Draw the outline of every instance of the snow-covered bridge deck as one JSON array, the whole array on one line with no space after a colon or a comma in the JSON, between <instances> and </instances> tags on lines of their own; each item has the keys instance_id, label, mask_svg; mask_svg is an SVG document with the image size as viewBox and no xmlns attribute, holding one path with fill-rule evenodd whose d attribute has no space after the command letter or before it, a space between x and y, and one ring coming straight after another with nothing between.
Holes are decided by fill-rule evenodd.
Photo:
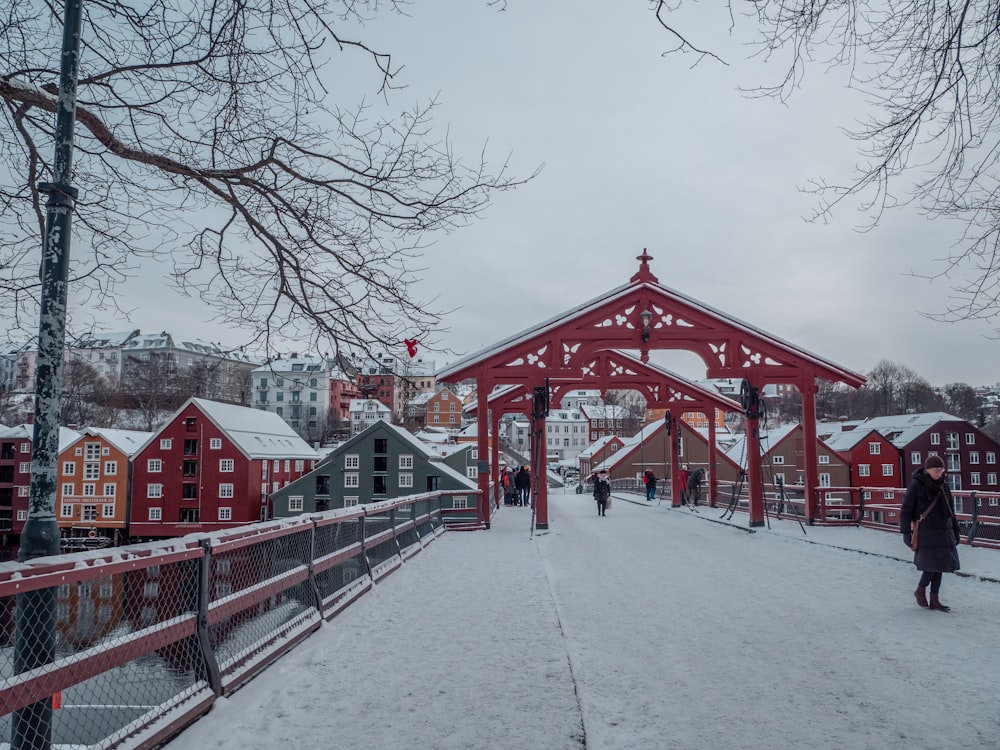
<instances>
[{"instance_id":1,"label":"snow-covered bridge deck","mask_svg":"<svg viewBox=\"0 0 1000 750\"><path fill-rule=\"evenodd\" d=\"M426 748L570 750L780 748L910 750L929 747L996 748L1000 731L996 702L1000 683L1000 651L995 646L1000 608L1000 551L962 547L963 576L946 576L941 599L953 607L951 614L918 609L911 594L917 577L900 536L858 528L806 528L785 521L752 531L715 522L722 511L704 508L699 512L631 502L622 494L602 519L587 495L555 494L550 497L550 529L530 535L530 509L501 507L489 531L447 534L248 684L171 742L170 750L221 748Z\"/></svg>"}]
</instances>

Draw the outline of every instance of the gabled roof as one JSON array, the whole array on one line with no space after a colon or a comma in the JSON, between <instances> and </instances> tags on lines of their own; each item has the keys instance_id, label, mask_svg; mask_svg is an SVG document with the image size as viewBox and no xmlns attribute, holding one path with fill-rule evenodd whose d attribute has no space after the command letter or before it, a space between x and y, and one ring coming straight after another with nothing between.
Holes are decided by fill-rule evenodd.
<instances>
[{"instance_id":1,"label":"gabled roof","mask_svg":"<svg viewBox=\"0 0 1000 750\"><path fill-rule=\"evenodd\" d=\"M841 453L848 452L874 433L883 440L887 439L876 430L867 426L863 428L828 433L819 426L818 430L819 436L823 443L832 450Z\"/></svg>"},{"instance_id":2,"label":"gabled roof","mask_svg":"<svg viewBox=\"0 0 1000 750\"><path fill-rule=\"evenodd\" d=\"M577 458L589 458L605 447L611 442L616 440L620 442L624 443L624 440L614 435L603 435L578 454Z\"/></svg>"},{"instance_id":3,"label":"gabled roof","mask_svg":"<svg viewBox=\"0 0 1000 750\"><path fill-rule=\"evenodd\" d=\"M792 382L794 378L816 377L857 387L866 382L864 377L660 283L648 267L649 254L642 253L639 270L629 282L466 357L438 372L438 380L455 381L476 377L486 369L495 382L526 382L578 370L579 358L599 349L621 348L650 349L687 349L700 355L706 363L708 377L742 377L753 373L759 382ZM649 325L640 325L640 311L651 313Z\"/></svg>"},{"instance_id":4,"label":"gabled roof","mask_svg":"<svg viewBox=\"0 0 1000 750\"><path fill-rule=\"evenodd\" d=\"M898 448L903 448L935 425L941 422L966 422L959 417L943 412L926 413L902 415L892 415L868 419L855 429L871 428L876 430L885 437Z\"/></svg>"},{"instance_id":5,"label":"gabled roof","mask_svg":"<svg viewBox=\"0 0 1000 750\"><path fill-rule=\"evenodd\" d=\"M138 431L104 428L86 428L75 442L86 439L87 436L101 437L128 457L134 456L148 441L155 433L144 431Z\"/></svg>"},{"instance_id":6,"label":"gabled roof","mask_svg":"<svg viewBox=\"0 0 1000 750\"><path fill-rule=\"evenodd\" d=\"M299 459L314 460L319 458L319 454L311 447L280 417L272 412L198 398L191 398L171 416L167 424L172 424L190 405L194 405L219 429L224 432L239 450L249 459ZM161 433L162 429L146 441L139 450L143 449Z\"/></svg>"},{"instance_id":7,"label":"gabled roof","mask_svg":"<svg viewBox=\"0 0 1000 750\"><path fill-rule=\"evenodd\" d=\"M774 450L791 434L801 426L796 423L788 423L769 430L760 431L759 443L761 447L762 454L766 455ZM722 452L742 469L747 468L746 441L746 435L742 434L727 448Z\"/></svg>"},{"instance_id":8,"label":"gabled roof","mask_svg":"<svg viewBox=\"0 0 1000 750\"><path fill-rule=\"evenodd\" d=\"M22 439L26 438L33 441L34 426L30 424L22 424L16 426L0 429L0 438L15 439ZM80 434L78 431L66 427L60 426L59 430L58 451L60 452L79 438Z\"/></svg>"}]
</instances>

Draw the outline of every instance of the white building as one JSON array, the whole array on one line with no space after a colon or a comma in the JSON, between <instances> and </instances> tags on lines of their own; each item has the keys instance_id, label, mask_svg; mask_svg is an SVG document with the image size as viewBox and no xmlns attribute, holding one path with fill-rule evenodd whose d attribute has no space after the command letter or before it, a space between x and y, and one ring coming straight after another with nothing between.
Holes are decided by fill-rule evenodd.
<instances>
[{"instance_id":1,"label":"white building","mask_svg":"<svg viewBox=\"0 0 1000 750\"><path fill-rule=\"evenodd\" d=\"M589 431L589 420L579 408L554 410L550 412L545 422L547 459L548 463L575 460L580 453L590 445Z\"/></svg>"},{"instance_id":2,"label":"white building","mask_svg":"<svg viewBox=\"0 0 1000 750\"><path fill-rule=\"evenodd\" d=\"M355 435L366 429L377 421L381 420L392 424L392 410L376 399L353 399L349 406L351 426L351 435Z\"/></svg>"},{"instance_id":3,"label":"white building","mask_svg":"<svg viewBox=\"0 0 1000 750\"><path fill-rule=\"evenodd\" d=\"M314 356L300 357L294 354L288 358L278 359L252 370L252 406L257 409L271 412L280 417L301 436L312 442L320 441L325 434L327 417L330 405L330 381L333 363L322 357Z\"/></svg>"}]
</instances>

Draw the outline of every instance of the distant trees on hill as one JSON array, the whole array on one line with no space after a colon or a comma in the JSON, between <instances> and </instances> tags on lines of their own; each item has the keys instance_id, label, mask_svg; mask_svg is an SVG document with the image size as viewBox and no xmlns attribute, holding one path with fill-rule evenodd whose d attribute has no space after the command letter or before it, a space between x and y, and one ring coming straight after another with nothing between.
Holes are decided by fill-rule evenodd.
<instances>
[{"instance_id":1,"label":"distant trees on hill","mask_svg":"<svg viewBox=\"0 0 1000 750\"><path fill-rule=\"evenodd\" d=\"M817 415L821 420L860 419L897 414L943 411L966 420L982 429L994 437L1000 437L1000 425L995 418L990 418L974 388L964 383L952 383L936 389L923 378L906 366L883 359L867 375L868 381L865 386L857 390L838 384L822 383L817 398Z\"/></svg>"}]
</instances>

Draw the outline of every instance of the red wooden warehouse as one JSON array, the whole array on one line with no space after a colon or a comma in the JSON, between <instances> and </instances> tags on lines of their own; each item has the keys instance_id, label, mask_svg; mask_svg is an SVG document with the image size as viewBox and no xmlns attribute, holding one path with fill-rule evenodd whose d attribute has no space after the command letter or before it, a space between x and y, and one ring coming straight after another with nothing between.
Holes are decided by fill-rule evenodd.
<instances>
[{"instance_id":1,"label":"red wooden warehouse","mask_svg":"<svg viewBox=\"0 0 1000 750\"><path fill-rule=\"evenodd\" d=\"M195 532L215 531L255 522L269 517L269 494L314 468L319 455L276 414L246 407L192 398L136 452L133 462L132 500L129 534L133 538L173 537Z\"/></svg>"}]
</instances>

